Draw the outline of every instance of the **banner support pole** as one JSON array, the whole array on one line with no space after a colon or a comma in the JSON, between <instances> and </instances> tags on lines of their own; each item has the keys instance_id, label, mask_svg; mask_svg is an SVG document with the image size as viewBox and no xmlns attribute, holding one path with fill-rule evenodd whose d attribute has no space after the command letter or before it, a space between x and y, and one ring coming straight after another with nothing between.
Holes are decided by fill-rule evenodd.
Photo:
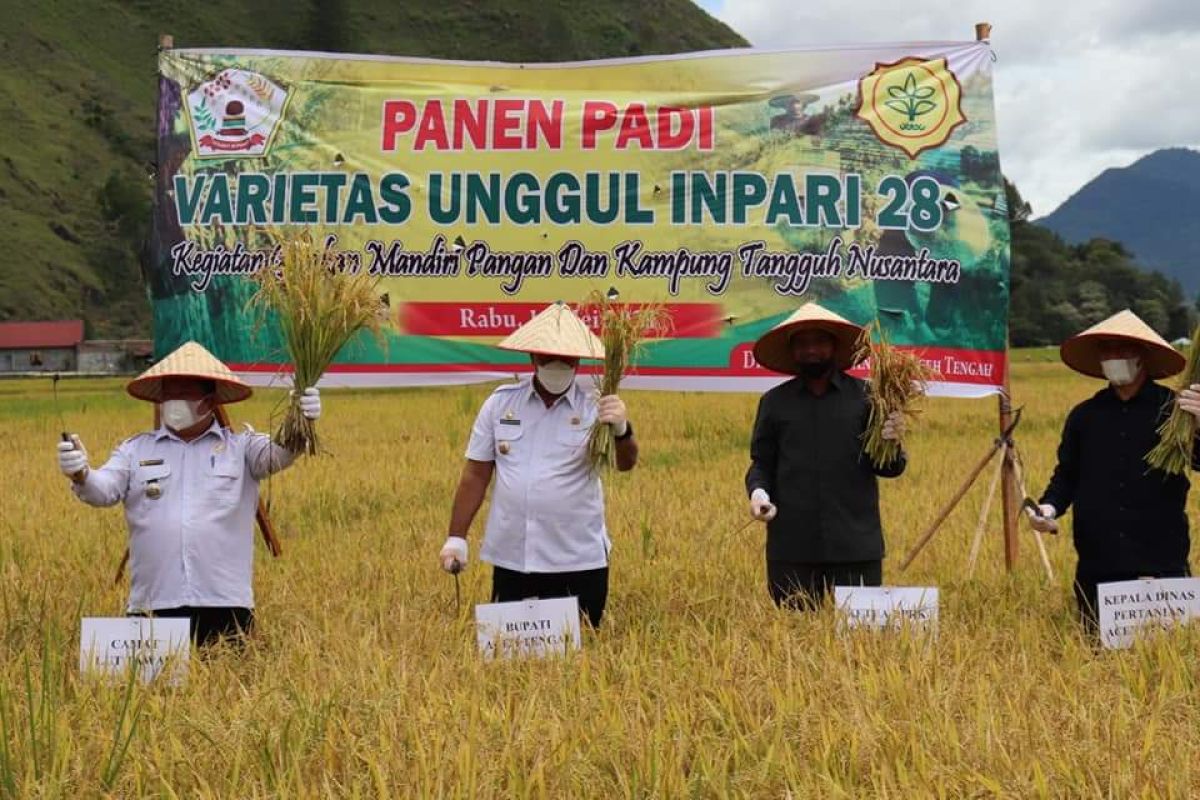
<instances>
[{"instance_id":1,"label":"banner support pole","mask_svg":"<svg viewBox=\"0 0 1200 800\"><path fill-rule=\"evenodd\" d=\"M1001 480L1005 563L1006 571L1010 572L1015 568L1019 551L1018 529L1019 515L1018 505L1024 498L1018 498L1019 491L1016 474L1014 448L1010 445L1004 447ZM1012 422L1012 402L1010 388L1008 346L1006 341L1005 358L1005 373L1003 391L999 396L999 425L1002 437ZM989 41L993 25L985 21L975 24L975 40L981 42Z\"/></svg>"},{"instance_id":2,"label":"banner support pole","mask_svg":"<svg viewBox=\"0 0 1200 800\"><path fill-rule=\"evenodd\" d=\"M1023 499L1019 494L1014 449L1010 442L1005 442L1001 480L1001 491L1003 520L1005 563L1006 571L1010 572L1015 569L1019 551L1018 527L1019 515L1018 505ZM1009 390L1008 367L1008 357L1006 348L1006 373L1003 393L999 395L999 420L1002 436L1012 422L1012 408Z\"/></svg>"}]
</instances>

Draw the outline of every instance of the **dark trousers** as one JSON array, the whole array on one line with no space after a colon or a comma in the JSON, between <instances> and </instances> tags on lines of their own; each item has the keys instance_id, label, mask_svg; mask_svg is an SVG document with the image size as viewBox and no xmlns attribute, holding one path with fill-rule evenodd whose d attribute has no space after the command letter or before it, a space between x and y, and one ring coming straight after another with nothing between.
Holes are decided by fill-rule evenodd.
<instances>
[{"instance_id":1,"label":"dark trousers","mask_svg":"<svg viewBox=\"0 0 1200 800\"><path fill-rule=\"evenodd\" d=\"M607 567L591 570L554 573L524 573L495 566L493 576L492 602L510 602L533 598L542 599L575 596L578 600L580 609L594 627L599 628L607 600L609 571Z\"/></svg>"},{"instance_id":2,"label":"dark trousers","mask_svg":"<svg viewBox=\"0 0 1200 800\"><path fill-rule=\"evenodd\" d=\"M833 586L880 586L882 582L882 560L839 563L810 563L767 560L768 588L772 599L777 606L796 610L812 610L818 608L832 592Z\"/></svg>"},{"instance_id":3,"label":"dark trousers","mask_svg":"<svg viewBox=\"0 0 1200 800\"><path fill-rule=\"evenodd\" d=\"M1098 617L1098 584L1134 580L1145 577L1162 578L1182 578L1191 577L1190 567L1186 564L1179 568L1171 570L1144 571L1133 573L1119 573L1097 574L1077 568L1074 585L1074 594L1080 623L1089 634L1098 635L1099 630Z\"/></svg>"},{"instance_id":4,"label":"dark trousers","mask_svg":"<svg viewBox=\"0 0 1200 800\"><path fill-rule=\"evenodd\" d=\"M222 636L238 642L251 633L254 625L254 613L252 609L241 607L183 607L158 609L148 613L133 613L128 616L149 616L167 618L176 618L185 617L189 619L191 637L194 643L201 647L215 644Z\"/></svg>"}]
</instances>

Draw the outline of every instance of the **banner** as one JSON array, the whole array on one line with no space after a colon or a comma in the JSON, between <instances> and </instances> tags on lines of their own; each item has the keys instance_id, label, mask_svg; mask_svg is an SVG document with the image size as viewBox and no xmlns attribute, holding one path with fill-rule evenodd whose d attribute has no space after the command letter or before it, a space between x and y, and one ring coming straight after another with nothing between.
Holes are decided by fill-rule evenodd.
<instances>
[{"instance_id":1,"label":"banner","mask_svg":"<svg viewBox=\"0 0 1200 800\"><path fill-rule=\"evenodd\" d=\"M932 392L977 397L1002 387L1006 370L1009 228L996 144L990 48L986 43L938 42L771 52L748 50L552 65L482 63L252 50L163 50L159 62L158 164L151 290L157 355L194 338L255 383L272 379L284 361L277 332L247 308L254 273L271 268L278 256L272 232L306 228L325 248L330 268L375 274L392 322L383 342L365 336L342 351L326 382L359 385L413 385L497 380L529 369L528 360L492 345L551 301L582 302L593 292L617 291L621 302L665 304L673 324L646 346L628 386L706 390L761 390L783 379L756 364L750 351L756 338L806 301L815 301L860 324L878 318L894 343L919 350L938 376Z\"/></svg>"}]
</instances>

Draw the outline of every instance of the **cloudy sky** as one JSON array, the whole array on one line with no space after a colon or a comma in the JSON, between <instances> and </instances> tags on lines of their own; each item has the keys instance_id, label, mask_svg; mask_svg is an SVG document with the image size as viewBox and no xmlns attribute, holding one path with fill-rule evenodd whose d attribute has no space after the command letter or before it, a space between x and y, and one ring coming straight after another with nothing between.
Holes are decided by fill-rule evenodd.
<instances>
[{"instance_id":1,"label":"cloudy sky","mask_svg":"<svg viewBox=\"0 0 1200 800\"><path fill-rule=\"evenodd\" d=\"M1193 87L1200 68L1200 0L970 0L896 3L892 0L697 0L709 13L727 23L758 48L779 49L839 43L974 39L974 22L987 21L993 23L992 44L998 58L995 68L996 98L1002 168L1033 205L1035 216L1047 214L1105 167L1126 166L1153 149L1174 145L1200 148L1200 105Z\"/></svg>"}]
</instances>

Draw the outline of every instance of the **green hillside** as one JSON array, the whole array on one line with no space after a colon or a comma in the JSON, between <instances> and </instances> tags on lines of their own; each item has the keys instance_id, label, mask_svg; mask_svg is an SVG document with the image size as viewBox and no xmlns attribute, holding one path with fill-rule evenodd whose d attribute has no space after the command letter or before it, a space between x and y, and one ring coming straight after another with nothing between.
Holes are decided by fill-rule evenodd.
<instances>
[{"instance_id":1,"label":"green hillside","mask_svg":"<svg viewBox=\"0 0 1200 800\"><path fill-rule=\"evenodd\" d=\"M1185 291L1193 295L1200 289L1200 216L1195 212L1200 203L1200 151L1182 147L1156 150L1125 168L1109 168L1083 186L1053 212L1037 222L1055 232L1068 242L1078 244L1097 237L1120 242L1143 264L1179 281Z\"/></svg>"},{"instance_id":2,"label":"green hillside","mask_svg":"<svg viewBox=\"0 0 1200 800\"><path fill-rule=\"evenodd\" d=\"M139 259L149 220L156 80L155 47L158 33L172 33L177 47L250 46L502 61L557 61L630 56L745 46L745 40L687 0L461 0L444 4L406 0L333 0L187 3L144 0L47 0L33 3L6 3L0 35L0 228L5 245L0 253L0 320L84 317L90 336L149 335L149 309L141 287Z\"/></svg>"}]
</instances>

